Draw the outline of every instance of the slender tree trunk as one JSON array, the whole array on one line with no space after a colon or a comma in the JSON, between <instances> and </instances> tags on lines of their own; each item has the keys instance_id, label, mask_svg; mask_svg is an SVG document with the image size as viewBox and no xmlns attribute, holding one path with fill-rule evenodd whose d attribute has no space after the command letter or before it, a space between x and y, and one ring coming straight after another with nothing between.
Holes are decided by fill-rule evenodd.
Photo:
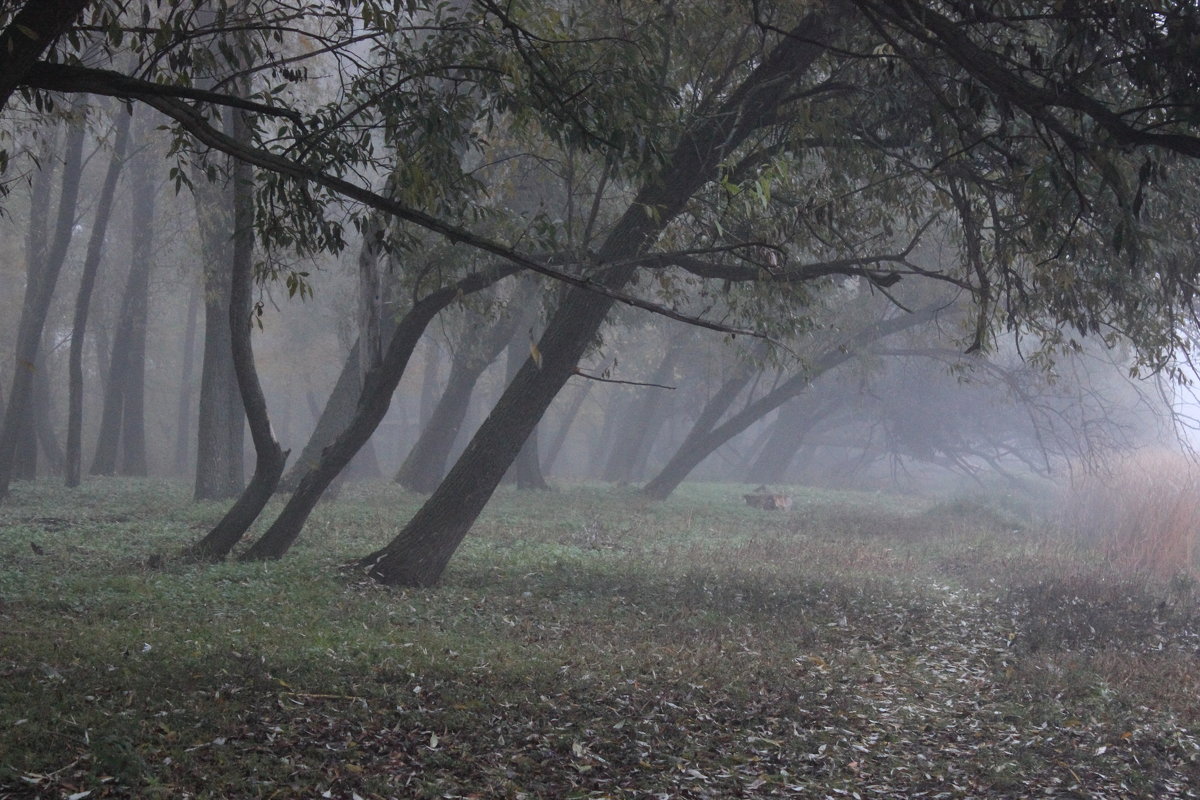
<instances>
[{"instance_id":1,"label":"slender tree trunk","mask_svg":"<svg viewBox=\"0 0 1200 800\"><path fill-rule=\"evenodd\" d=\"M205 313L204 318L204 347L201 367L195 484L195 500L223 499L236 496L242 490L244 482L243 451L245 416L237 385L237 377L233 362L230 329L229 293L232 285L232 257L230 233L233 229L231 187L209 184L199 170L195 177L197 214L204 260Z\"/></svg>"},{"instance_id":2,"label":"slender tree trunk","mask_svg":"<svg viewBox=\"0 0 1200 800\"><path fill-rule=\"evenodd\" d=\"M130 158L131 230L130 266L121 303L116 331L113 338L109 373L105 388L99 433L90 472L94 475L111 475L116 473L120 464L122 474L142 475L146 474L142 402L144 390L145 329L147 314L149 277L152 266L152 235L153 187L149 177L148 157L144 151L150 131L149 119L144 115L139 121L136 139L141 151Z\"/></svg>"},{"instance_id":3,"label":"slender tree trunk","mask_svg":"<svg viewBox=\"0 0 1200 800\"><path fill-rule=\"evenodd\" d=\"M93 291L102 260L105 237L110 219L116 187L127 149L130 126L130 114L119 108L116 113L116 136L113 152L100 192L93 221L75 306L69 357L69 400L66 454L65 481L68 487L77 487L81 480L83 403L83 358L85 338Z\"/></svg>"},{"instance_id":4,"label":"slender tree trunk","mask_svg":"<svg viewBox=\"0 0 1200 800\"><path fill-rule=\"evenodd\" d=\"M65 463L65 454L58 440L53 424L54 416L54 401L48 374L48 361L49 349L43 344L43 353L40 357L34 379L34 405L36 434L41 453L45 456L46 472L52 475L62 475Z\"/></svg>"},{"instance_id":5,"label":"slender tree trunk","mask_svg":"<svg viewBox=\"0 0 1200 800\"><path fill-rule=\"evenodd\" d=\"M145 476L148 472L145 436L145 384L146 350L150 277L153 267L154 198L155 190L148 153L145 148L152 134L149 119L144 115L139 127L139 139L144 146L130 163L129 184L131 195L131 270L125 298L130 302L129 333L127 341L128 351L125 361L122 412L122 457L120 474L132 476Z\"/></svg>"},{"instance_id":6,"label":"slender tree trunk","mask_svg":"<svg viewBox=\"0 0 1200 800\"><path fill-rule=\"evenodd\" d=\"M441 361L440 344L432 337L428 337L425 342L424 363L422 374L419 414L419 424L422 431L427 429L434 410L442 392L439 392L439 372Z\"/></svg>"},{"instance_id":7,"label":"slender tree trunk","mask_svg":"<svg viewBox=\"0 0 1200 800\"><path fill-rule=\"evenodd\" d=\"M71 124L66 139L61 187L54 233L49 245L29 254L29 267L22 313L18 326L12 386L0 431L0 501L8 494L22 431L34 431L33 398L33 380L46 319L57 282L72 237L81 172L84 129L82 119ZM72 108L82 115L82 103L76 102Z\"/></svg>"},{"instance_id":8,"label":"slender tree trunk","mask_svg":"<svg viewBox=\"0 0 1200 800\"><path fill-rule=\"evenodd\" d=\"M509 472L519 491L532 490L550 490L541 469L538 439L538 426L534 425L522 445ZM528 347L520 331L516 338L512 339L507 346L506 359L508 377L510 381L514 378L521 366L528 357Z\"/></svg>"},{"instance_id":9,"label":"slender tree trunk","mask_svg":"<svg viewBox=\"0 0 1200 800\"><path fill-rule=\"evenodd\" d=\"M185 475L189 469L191 408L194 376L194 353L200 300L198 287L194 284L187 302L187 318L183 342L180 387L176 418L176 437L173 462L173 470L176 475Z\"/></svg>"},{"instance_id":10,"label":"slender tree trunk","mask_svg":"<svg viewBox=\"0 0 1200 800\"><path fill-rule=\"evenodd\" d=\"M229 325L232 351L238 384L256 453L255 469L249 483L234 504L212 531L190 550L195 557L213 560L223 559L242 537L270 499L281 476L287 456L272 433L265 399L255 365L251 338L252 312L254 221L253 175L249 165L238 163L233 169L234 229L231 277ZM244 142L248 137L243 112L233 112L235 136Z\"/></svg>"},{"instance_id":11,"label":"slender tree trunk","mask_svg":"<svg viewBox=\"0 0 1200 800\"><path fill-rule=\"evenodd\" d=\"M371 436L388 411L393 393L402 376L413 351L431 320L444 308L461 297L481 290L516 271L513 266L500 265L433 292L420 301L394 326L381 362L365 374L356 412L346 427L322 452L319 461L301 477L299 484L275 522L242 556L242 560L281 558L299 535L309 515L328 487Z\"/></svg>"}]
</instances>

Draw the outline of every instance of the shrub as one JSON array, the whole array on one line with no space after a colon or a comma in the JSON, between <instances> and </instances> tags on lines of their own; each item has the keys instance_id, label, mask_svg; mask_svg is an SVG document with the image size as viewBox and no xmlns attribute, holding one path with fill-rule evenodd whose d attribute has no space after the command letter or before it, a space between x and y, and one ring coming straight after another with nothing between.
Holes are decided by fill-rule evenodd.
<instances>
[{"instance_id":1,"label":"shrub","mask_svg":"<svg viewBox=\"0 0 1200 800\"><path fill-rule=\"evenodd\" d=\"M1098 550L1116 568L1124 572L1166 580L1181 574L1194 575L1196 540L1200 530L1200 466L1184 455L1164 450L1144 450L1125 456L1103 473L1088 473L1076 477L1067 491L1062 506L1062 527L1084 544Z\"/></svg>"}]
</instances>

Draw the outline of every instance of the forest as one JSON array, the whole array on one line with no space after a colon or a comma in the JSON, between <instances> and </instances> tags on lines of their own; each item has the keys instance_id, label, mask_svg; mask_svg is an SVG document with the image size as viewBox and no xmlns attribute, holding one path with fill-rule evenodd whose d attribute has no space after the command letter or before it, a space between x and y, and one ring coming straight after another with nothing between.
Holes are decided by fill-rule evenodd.
<instances>
[{"instance_id":1,"label":"forest","mask_svg":"<svg viewBox=\"0 0 1200 800\"><path fill-rule=\"evenodd\" d=\"M263 797L1186 796L1200 776L1193 651L1200 622L1200 480L1193 449L1200 166L1200 6L1193 0L731 0L201 0L0 0L0 754L0 797L176 796Z\"/></svg>"}]
</instances>

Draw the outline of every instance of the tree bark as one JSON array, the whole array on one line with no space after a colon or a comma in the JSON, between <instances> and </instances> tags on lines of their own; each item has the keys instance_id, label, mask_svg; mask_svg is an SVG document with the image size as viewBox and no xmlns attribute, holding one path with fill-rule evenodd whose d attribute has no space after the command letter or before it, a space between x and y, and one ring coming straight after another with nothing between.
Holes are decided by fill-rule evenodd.
<instances>
[{"instance_id":1,"label":"tree bark","mask_svg":"<svg viewBox=\"0 0 1200 800\"><path fill-rule=\"evenodd\" d=\"M111 158L98 199L75 305L69 356L69 392L68 425L66 451L65 482L68 487L77 487L81 481L83 402L83 358L85 338L93 291L102 260L105 238L111 214L116 187L124 161L128 143L130 126L130 114L117 108L116 135Z\"/></svg>"},{"instance_id":2,"label":"tree bark","mask_svg":"<svg viewBox=\"0 0 1200 800\"><path fill-rule=\"evenodd\" d=\"M209 534L191 548L191 556L209 560L222 560L243 536L270 499L282 474L287 455L275 438L270 424L266 402L255 366L252 342L252 313L254 218L253 175L250 166L239 163L233 168L234 228L231 276L229 326L233 360L239 388L256 453L255 468L250 481L237 500ZM248 138L243 112L233 112L235 136L242 140Z\"/></svg>"},{"instance_id":3,"label":"tree bark","mask_svg":"<svg viewBox=\"0 0 1200 800\"><path fill-rule=\"evenodd\" d=\"M572 374L603 323L614 299L574 289L567 293L539 341L540 362L528 358L442 484L388 546L365 557L359 564L375 579L386 584L423 586L435 583L549 404ZM676 217L699 188L716 177L719 165L750 133L769 120L820 55L828 32L824 12L809 13L796 30L785 37L711 115L691 121L656 178L643 187L597 252L599 265L621 262L646 252L667 224ZM627 285L636 270L626 262L602 272L599 281L612 290Z\"/></svg>"},{"instance_id":4,"label":"tree bark","mask_svg":"<svg viewBox=\"0 0 1200 800\"><path fill-rule=\"evenodd\" d=\"M0 431L0 501L8 495L19 443L23 431L34 431L32 407L33 379L46 320L56 284L72 237L81 174L84 133L83 121L79 120L70 125L64 150L64 162L60 194L54 233L48 247L29 253L29 269L21 317L18 326L12 386ZM74 108L82 114L82 104L77 102ZM7 97L1 90L0 97Z\"/></svg>"},{"instance_id":5,"label":"tree bark","mask_svg":"<svg viewBox=\"0 0 1200 800\"><path fill-rule=\"evenodd\" d=\"M65 463L65 456L54 429L54 401L48 374L48 361L49 349L43 344L42 351L34 377L34 411L37 443L41 452L45 457L46 473L52 475L62 475Z\"/></svg>"},{"instance_id":6,"label":"tree bark","mask_svg":"<svg viewBox=\"0 0 1200 800\"><path fill-rule=\"evenodd\" d=\"M145 376L150 274L154 266L154 208L155 186L146 145L152 134L150 121L143 115L138 138L144 145L130 163L129 184L131 195L131 270L125 298L130 302L129 335L127 341L128 353L125 360L122 412L122 454L120 474L131 476L144 476L148 473L145 432Z\"/></svg>"}]
</instances>

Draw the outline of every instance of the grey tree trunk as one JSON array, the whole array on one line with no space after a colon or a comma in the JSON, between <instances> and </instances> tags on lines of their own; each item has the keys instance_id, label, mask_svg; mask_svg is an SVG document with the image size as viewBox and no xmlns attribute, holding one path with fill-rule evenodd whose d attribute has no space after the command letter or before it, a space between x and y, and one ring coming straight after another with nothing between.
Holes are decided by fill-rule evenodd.
<instances>
[{"instance_id":1,"label":"grey tree trunk","mask_svg":"<svg viewBox=\"0 0 1200 800\"><path fill-rule=\"evenodd\" d=\"M94 288L102 260L105 239L111 214L116 187L124 161L129 139L130 115L118 108L116 122L116 135L112 154L98 199L75 305L69 357L69 399L65 473L65 482L68 487L76 487L81 483L82 464L83 390L83 355L88 320Z\"/></svg>"},{"instance_id":2,"label":"grey tree trunk","mask_svg":"<svg viewBox=\"0 0 1200 800\"><path fill-rule=\"evenodd\" d=\"M198 286L194 285L187 301L187 318L183 342L180 387L176 418L176 437L173 462L173 470L176 475L184 475L189 471L191 410L194 387L194 356L200 299Z\"/></svg>"},{"instance_id":3,"label":"grey tree trunk","mask_svg":"<svg viewBox=\"0 0 1200 800\"><path fill-rule=\"evenodd\" d=\"M129 475L146 475L144 427L144 372L146 327L150 274L152 270L153 224L153 182L150 176L149 156L145 152L146 140L151 130L148 117L144 112L135 137L141 150L129 159L131 207L130 225L131 235L130 265L112 345L109 374L105 389L100 429L90 473L94 475L111 475L119 472Z\"/></svg>"},{"instance_id":4,"label":"grey tree trunk","mask_svg":"<svg viewBox=\"0 0 1200 800\"><path fill-rule=\"evenodd\" d=\"M244 486L243 452L245 421L233 360L229 318L233 260L231 236L234 227L231 210L233 206L232 187L227 184L210 184L198 170L194 177L197 219L200 228L204 266L205 311L204 320L204 351L202 359L197 432L197 448L194 498L198 501L236 497Z\"/></svg>"},{"instance_id":5,"label":"grey tree trunk","mask_svg":"<svg viewBox=\"0 0 1200 800\"><path fill-rule=\"evenodd\" d=\"M667 352L650 380L658 386L638 388L638 393L626 406L627 410L604 471L604 480L624 484L639 479L650 452L651 447L665 418L659 411L662 400L669 390L661 387L672 384L675 367L684 350L679 338L672 338L668 347Z\"/></svg>"}]
</instances>

